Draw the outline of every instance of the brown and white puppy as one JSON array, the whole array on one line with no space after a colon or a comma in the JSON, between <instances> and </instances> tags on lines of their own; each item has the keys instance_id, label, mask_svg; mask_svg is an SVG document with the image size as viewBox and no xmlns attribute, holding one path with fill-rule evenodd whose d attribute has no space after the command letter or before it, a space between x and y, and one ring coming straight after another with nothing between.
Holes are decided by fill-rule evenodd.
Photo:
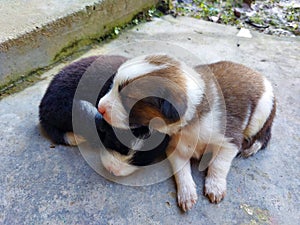
<instances>
[{"instance_id":1,"label":"brown and white puppy","mask_svg":"<svg viewBox=\"0 0 300 225\"><path fill-rule=\"evenodd\" d=\"M183 211L190 210L197 200L197 193L191 173L190 158L201 159L199 170L208 167L204 190L211 202L218 203L224 198L226 190L226 180L233 158L240 152L245 156L249 156L266 147L271 135L271 127L275 112L276 105L271 84L267 79L258 73L242 65L225 61L207 65L201 65L192 69L180 62L167 55L150 55L138 57L130 60L121 65L114 79L112 89L99 101L98 110L107 122L116 127L125 128L129 126L142 125L149 126L159 131L170 135L171 139L167 149L168 156L175 174L178 202Z\"/></svg>"}]
</instances>

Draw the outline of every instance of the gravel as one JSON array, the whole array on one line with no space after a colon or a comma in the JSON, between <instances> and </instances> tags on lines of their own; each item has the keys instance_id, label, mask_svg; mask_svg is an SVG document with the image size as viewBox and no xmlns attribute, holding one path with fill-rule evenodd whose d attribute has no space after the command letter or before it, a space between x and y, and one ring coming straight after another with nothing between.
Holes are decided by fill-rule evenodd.
<instances>
[{"instance_id":1,"label":"gravel","mask_svg":"<svg viewBox=\"0 0 300 225\"><path fill-rule=\"evenodd\" d=\"M300 36L300 0L258 0L254 1L248 0L209 0L205 1L201 0L178 0L176 1L171 1L169 13L176 17L177 16L189 16L214 22L224 24L229 24L241 28L254 29L267 34L281 36Z\"/></svg>"}]
</instances>

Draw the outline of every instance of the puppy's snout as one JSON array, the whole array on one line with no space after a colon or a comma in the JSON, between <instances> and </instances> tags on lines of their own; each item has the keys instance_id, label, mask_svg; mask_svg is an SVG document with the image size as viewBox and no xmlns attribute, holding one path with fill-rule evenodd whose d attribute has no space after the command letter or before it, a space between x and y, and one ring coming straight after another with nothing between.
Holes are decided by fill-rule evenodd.
<instances>
[{"instance_id":1,"label":"puppy's snout","mask_svg":"<svg viewBox=\"0 0 300 225\"><path fill-rule=\"evenodd\" d=\"M105 107L102 105L98 105L98 112L102 115L104 115L106 112L106 107Z\"/></svg>"},{"instance_id":2,"label":"puppy's snout","mask_svg":"<svg viewBox=\"0 0 300 225\"><path fill-rule=\"evenodd\" d=\"M104 119L105 120L109 123L111 123L110 120L111 122L111 118L110 116L111 112L111 108L106 106L107 105L99 104L98 107L98 111L102 116Z\"/></svg>"}]
</instances>

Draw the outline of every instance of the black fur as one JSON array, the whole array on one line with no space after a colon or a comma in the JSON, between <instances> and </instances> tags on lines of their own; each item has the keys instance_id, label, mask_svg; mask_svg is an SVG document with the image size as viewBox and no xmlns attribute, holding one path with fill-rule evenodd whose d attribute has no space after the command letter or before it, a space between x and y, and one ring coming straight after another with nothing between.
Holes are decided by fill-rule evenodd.
<instances>
[{"instance_id":1,"label":"black fur","mask_svg":"<svg viewBox=\"0 0 300 225\"><path fill-rule=\"evenodd\" d=\"M100 138L105 147L111 151L116 151L123 155L127 155L130 149L121 143L117 138L113 129L102 117L98 112L96 107L100 99L109 91L112 84L114 75L121 64L128 60L121 56L95 56L83 59L71 64L60 71L52 80L39 106L39 114L40 124L52 141L57 144L67 144L64 139L65 132L73 132L72 113L76 112L81 126L81 135L86 138L88 142L92 145L98 141L90 138L96 136L88 133L92 132L90 128L96 124L97 131ZM164 140L155 148L149 151L136 151L131 163L138 166L142 166L150 164L158 157L164 154L170 137L165 136ZM137 138L148 136L150 131L147 127L140 127L130 130L126 130L116 129L126 135L126 132L132 132ZM88 102L92 108L83 109L81 103L83 101ZM78 96L75 92L79 87L82 93ZM85 73L85 79L81 79ZM103 87L100 91L98 87ZM91 115L90 111L94 112Z\"/></svg>"},{"instance_id":2,"label":"black fur","mask_svg":"<svg viewBox=\"0 0 300 225\"><path fill-rule=\"evenodd\" d=\"M170 138L170 137L166 135L161 143L156 147L148 151L143 151L143 149L140 151L135 151L134 155L130 162L130 164L137 166L145 166L150 164L158 160L166 158L165 149L167 148ZM105 147L110 151L116 151L123 155L127 155L130 149L119 141L118 140L112 127L104 120L102 120L105 128L105 132L103 134L102 140ZM132 129L132 133L138 138L142 139L150 135L149 128L144 126L143 127ZM118 129L118 132L123 132L123 136L128 135L128 131L124 130ZM162 134L154 130L151 135L162 135Z\"/></svg>"},{"instance_id":3,"label":"black fur","mask_svg":"<svg viewBox=\"0 0 300 225\"><path fill-rule=\"evenodd\" d=\"M180 120L180 116L178 112L174 106L168 101L166 100L162 100L160 108L161 111L165 117L172 121L176 121Z\"/></svg>"},{"instance_id":4,"label":"black fur","mask_svg":"<svg viewBox=\"0 0 300 225\"><path fill-rule=\"evenodd\" d=\"M79 61L70 65L66 67L55 76L51 82L39 106L39 115L40 123L43 128L46 132L52 141L57 144L66 144L64 138L64 134L67 132L73 131L72 122L72 113L73 101L77 86L82 76L90 65L98 58L96 57L91 57Z\"/></svg>"}]
</instances>

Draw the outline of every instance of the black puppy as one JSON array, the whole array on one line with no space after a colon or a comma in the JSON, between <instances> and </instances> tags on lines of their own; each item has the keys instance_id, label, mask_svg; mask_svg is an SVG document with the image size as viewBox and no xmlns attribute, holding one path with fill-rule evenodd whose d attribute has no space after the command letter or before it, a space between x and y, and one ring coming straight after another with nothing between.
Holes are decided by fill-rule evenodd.
<instances>
[{"instance_id":1,"label":"black puppy","mask_svg":"<svg viewBox=\"0 0 300 225\"><path fill-rule=\"evenodd\" d=\"M100 99L109 91L113 81L114 76L121 64L122 64L128 59L121 56L115 56L104 55L85 58L71 64L62 69L52 80L39 106L39 117L41 126L52 141L57 144L76 145L87 140L93 147L99 147L100 140L105 148L101 149L100 153L103 164L108 170L119 176L128 174L128 170L134 171L140 166L148 165L154 162L158 158L165 155L165 150L169 141L169 136L163 136L158 132L150 132L149 127L140 127L128 130L113 128L102 118L96 107ZM150 149L146 145L146 139L149 135L160 137L162 141ZM121 135L123 140L118 139L116 134ZM74 131L74 125L81 128ZM128 163L132 166L129 167L122 167ZM115 159L119 159L118 163ZM124 138L126 143L124 145Z\"/></svg>"}]
</instances>

